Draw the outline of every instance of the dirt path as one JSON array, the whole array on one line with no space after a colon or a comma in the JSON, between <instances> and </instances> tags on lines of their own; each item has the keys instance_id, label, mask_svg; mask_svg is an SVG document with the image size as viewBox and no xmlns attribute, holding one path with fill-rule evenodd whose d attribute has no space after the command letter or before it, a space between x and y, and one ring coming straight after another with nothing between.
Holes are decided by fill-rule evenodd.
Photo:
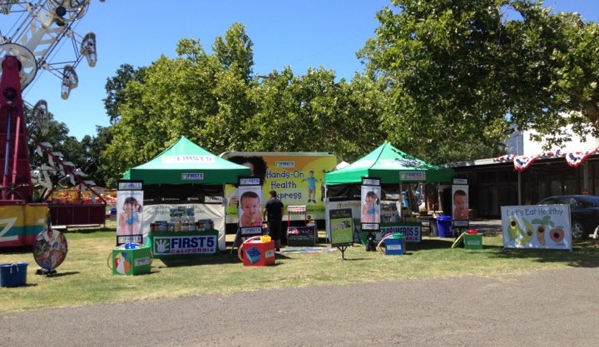
<instances>
[{"instance_id":1,"label":"dirt path","mask_svg":"<svg viewBox=\"0 0 599 347\"><path fill-rule=\"evenodd\" d=\"M141 301L129 303L2 314L0 324L0 346L245 346L505 346L597 346L599 335L597 327L599 272L597 268L569 268L523 274L488 277L469 276L454 278L420 279L342 286L291 288L234 294L230 296L210 295L177 299Z\"/></svg>"}]
</instances>

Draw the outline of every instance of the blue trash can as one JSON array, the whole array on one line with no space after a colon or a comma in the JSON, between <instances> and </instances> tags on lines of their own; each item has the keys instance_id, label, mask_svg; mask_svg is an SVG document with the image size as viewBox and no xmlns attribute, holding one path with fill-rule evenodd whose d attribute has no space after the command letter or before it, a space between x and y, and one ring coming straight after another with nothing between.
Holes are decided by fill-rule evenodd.
<instances>
[{"instance_id":1,"label":"blue trash can","mask_svg":"<svg viewBox=\"0 0 599 347\"><path fill-rule=\"evenodd\" d=\"M384 242L385 244L385 255L403 255L405 252L405 239L403 233L396 233L392 237L386 238Z\"/></svg>"},{"instance_id":2,"label":"blue trash can","mask_svg":"<svg viewBox=\"0 0 599 347\"><path fill-rule=\"evenodd\" d=\"M27 270L28 262L21 262L15 263L0 264L0 287L17 287L26 285Z\"/></svg>"},{"instance_id":3,"label":"blue trash can","mask_svg":"<svg viewBox=\"0 0 599 347\"><path fill-rule=\"evenodd\" d=\"M453 237L452 228L451 230L452 224L452 220L451 216L439 216L438 218L437 216L438 236L441 238L449 238Z\"/></svg>"}]
</instances>

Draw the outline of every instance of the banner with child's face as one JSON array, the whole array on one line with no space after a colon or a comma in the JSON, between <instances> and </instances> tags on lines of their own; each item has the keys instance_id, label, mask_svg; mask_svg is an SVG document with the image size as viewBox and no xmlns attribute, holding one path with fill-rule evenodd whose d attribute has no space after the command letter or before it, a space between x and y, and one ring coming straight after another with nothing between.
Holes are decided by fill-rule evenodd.
<instances>
[{"instance_id":1,"label":"banner with child's face","mask_svg":"<svg viewBox=\"0 0 599 347\"><path fill-rule=\"evenodd\" d=\"M361 220L362 230L378 230L380 223L380 198L381 194L380 179L376 178L362 178L361 195Z\"/></svg>"},{"instance_id":2,"label":"banner with child's face","mask_svg":"<svg viewBox=\"0 0 599 347\"><path fill-rule=\"evenodd\" d=\"M453 227L468 227L469 223L469 213L468 190L468 185L464 185L452 184L452 211Z\"/></svg>"},{"instance_id":3,"label":"banner with child's face","mask_svg":"<svg viewBox=\"0 0 599 347\"><path fill-rule=\"evenodd\" d=\"M264 206L262 194L262 188L258 179L254 178L241 178L238 190L239 197L238 200L238 216L239 226L242 230L253 229L260 230L261 233L263 221L262 219L263 213L263 206Z\"/></svg>"},{"instance_id":4,"label":"banner with child's face","mask_svg":"<svg viewBox=\"0 0 599 347\"><path fill-rule=\"evenodd\" d=\"M117 239L117 245L128 243L142 243L143 239L142 227L143 215L143 186L141 182L137 181L119 181L117 195L117 225L116 229Z\"/></svg>"}]
</instances>

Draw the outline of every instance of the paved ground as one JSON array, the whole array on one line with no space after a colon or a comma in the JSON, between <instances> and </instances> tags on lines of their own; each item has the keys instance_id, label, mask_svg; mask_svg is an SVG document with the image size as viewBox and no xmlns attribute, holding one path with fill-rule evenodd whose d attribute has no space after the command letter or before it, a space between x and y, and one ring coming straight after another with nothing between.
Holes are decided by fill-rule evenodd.
<instances>
[{"instance_id":1,"label":"paved ground","mask_svg":"<svg viewBox=\"0 0 599 347\"><path fill-rule=\"evenodd\" d=\"M598 268L570 268L491 278L469 276L458 278L421 279L343 286L297 288L241 293L225 297L217 295L105 305L3 314L0 321L0 346L26 346L302 346L581 346L596 347L599 341L597 288L599 277Z\"/></svg>"},{"instance_id":2,"label":"paved ground","mask_svg":"<svg viewBox=\"0 0 599 347\"><path fill-rule=\"evenodd\" d=\"M419 279L341 286L279 289L235 294L230 296L210 295L176 299L140 301L129 303L0 314L0 346L245 346L515 346L597 346L599 342L597 289L599 285L599 269L595 267L580 267L501 276Z\"/></svg>"}]
</instances>

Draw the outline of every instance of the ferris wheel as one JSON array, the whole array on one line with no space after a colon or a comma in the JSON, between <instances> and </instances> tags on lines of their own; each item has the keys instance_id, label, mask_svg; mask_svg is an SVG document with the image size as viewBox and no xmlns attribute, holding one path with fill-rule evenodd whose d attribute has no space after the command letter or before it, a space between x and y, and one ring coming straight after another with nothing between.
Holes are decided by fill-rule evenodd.
<instances>
[{"instance_id":1,"label":"ferris wheel","mask_svg":"<svg viewBox=\"0 0 599 347\"><path fill-rule=\"evenodd\" d=\"M86 13L92 0L44 0L34 1L0 0L0 142L5 144L4 148L0 147L0 168L2 172L0 186L0 201L19 199L32 202L33 186L52 187L54 183L43 177L32 179L27 142L30 137L26 129L22 93L34 81L41 71L48 71L59 79L61 98L67 99L73 89L77 87L79 81L76 70L80 62L85 58L90 67L95 66L97 61L96 36L92 31L82 36L74 32L74 26ZM50 150L51 144L45 145L31 138L48 156L49 165L41 166L54 177L70 177L74 184L74 174L67 164L54 155ZM48 130L48 106L45 100L38 100L32 108L31 113L32 118L37 124L42 134ZM58 62L54 62L62 42L70 42L73 48L72 54L61 54Z\"/></svg>"},{"instance_id":2,"label":"ferris wheel","mask_svg":"<svg viewBox=\"0 0 599 347\"><path fill-rule=\"evenodd\" d=\"M96 35L91 31L82 37L73 30L74 24L85 15L89 7L91 0L48 0L32 1L0 0L0 22L4 23L0 29L0 64L8 54L17 57L21 65L19 77L22 91L34 81L40 70L48 71L60 79L60 91L62 99L68 99L72 89L76 88L78 84L76 68L85 57L90 68L96 65L97 57ZM61 41L70 41L73 48L73 56L59 62L52 62ZM3 29L5 23L10 23L13 17L12 26ZM0 80L3 71L0 66Z\"/></svg>"}]
</instances>

